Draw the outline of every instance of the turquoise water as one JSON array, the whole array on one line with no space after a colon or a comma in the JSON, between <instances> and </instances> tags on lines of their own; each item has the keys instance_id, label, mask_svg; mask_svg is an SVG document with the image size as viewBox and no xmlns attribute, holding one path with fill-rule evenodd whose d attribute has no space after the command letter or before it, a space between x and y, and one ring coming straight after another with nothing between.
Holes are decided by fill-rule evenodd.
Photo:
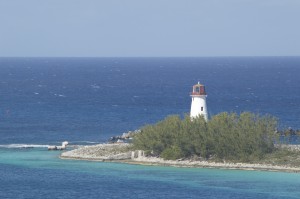
<instances>
[{"instance_id":1,"label":"turquoise water","mask_svg":"<svg viewBox=\"0 0 300 199\"><path fill-rule=\"evenodd\" d=\"M63 160L58 158L60 152L47 151L45 148L36 148L32 149L0 149L0 161L2 172L0 187L0 198L114 198L156 198L160 197L165 198L300 198L300 174L294 173L230 170L195 168L182 168L133 165L118 163L92 162L85 161Z\"/></svg>"}]
</instances>

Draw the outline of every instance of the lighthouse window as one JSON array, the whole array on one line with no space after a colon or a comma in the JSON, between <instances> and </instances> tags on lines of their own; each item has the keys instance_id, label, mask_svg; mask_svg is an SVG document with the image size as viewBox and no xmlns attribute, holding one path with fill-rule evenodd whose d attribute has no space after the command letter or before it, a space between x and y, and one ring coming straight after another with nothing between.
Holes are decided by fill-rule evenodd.
<instances>
[{"instance_id":1,"label":"lighthouse window","mask_svg":"<svg viewBox=\"0 0 300 199\"><path fill-rule=\"evenodd\" d=\"M203 111L203 107L201 107L201 111Z\"/></svg>"}]
</instances>

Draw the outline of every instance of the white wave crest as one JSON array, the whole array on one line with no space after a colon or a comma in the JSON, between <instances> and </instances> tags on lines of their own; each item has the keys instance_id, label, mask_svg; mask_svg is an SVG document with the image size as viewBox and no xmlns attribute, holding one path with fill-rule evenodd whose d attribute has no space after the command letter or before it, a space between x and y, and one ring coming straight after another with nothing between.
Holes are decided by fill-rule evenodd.
<instances>
[{"instance_id":1,"label":"white wave crest","mask_svg":"<svg viewBox=\"0 0 300 199\"><path fill-rule=\"evenodd\" d=\"M87 141L73 141L69 142L72 144L77 143L83 143L94 144L99 143L101 142Z\"/></svg>"},{"instance_id":2,"label":"white wave crest","mask_svg":"<svg viewBox=\"0 0 300 199\"><path fill-rule=\"evenodd\" d=\"M0 145L0 148L48 148L49 145L44 145L28 144L9 144L7 145Z\"/></svg>"}]
</instances>

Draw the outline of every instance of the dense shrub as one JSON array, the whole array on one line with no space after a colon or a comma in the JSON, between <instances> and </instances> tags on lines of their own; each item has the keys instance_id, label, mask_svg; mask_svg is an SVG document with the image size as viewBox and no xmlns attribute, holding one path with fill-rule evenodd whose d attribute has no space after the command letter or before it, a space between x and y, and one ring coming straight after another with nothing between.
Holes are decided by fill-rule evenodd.
<instances>
[{"instance_id":1,"label":"dense shrub","mask_svg":"<svg viewBox=\"0 0 300 199\"><path fill-rule=\"evenodd\" d=\"M175 160L180 158L184 156L183 152L182 152L181 148L180 148L177 146L172 146L170 147L163 150L165 151L162 151L161 156L162 158L166 159Z\"/></svg>"},{"instance_id":2,"label":"dense shrub","mask_svg":"<svg viewBox=\"0 0 300 199\"><path fill-rule=\"evenodd\" d=\"M194 156L198 156L207 159L213 157L220 160L231 160L248 161L262 158L264 154L271 153L274 149L274 142L276 138L275 130L277 125L277 120L273 117L267 115L261 116L247 112L238 115L234 113L221 113L213 117L207 123L202 116L191 120L187 115L183 120L177 115L167 117L166 119L154 125L148 125L142 128L142 131L134 137L133 143L135 148L141 149L154 155L158 155L166 159L173 159L184 158Z\"/></svg>"}]
</instances>

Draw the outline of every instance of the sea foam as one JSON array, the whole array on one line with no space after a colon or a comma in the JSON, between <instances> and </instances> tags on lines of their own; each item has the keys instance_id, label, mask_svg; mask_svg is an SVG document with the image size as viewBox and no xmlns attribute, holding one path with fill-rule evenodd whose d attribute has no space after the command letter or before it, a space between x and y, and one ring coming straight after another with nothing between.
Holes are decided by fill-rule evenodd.
<instances>
[{"instance_id":1,"label":"sea foam","mask_svg":"<svg viewBox=\"0 0 300 199\"><path fill-rule=\"evenodd\" d=\"M0 145L0 148L46 148L50 145L46 145L30 144L8 144L6 145Z\"/></svg>"}]
</instances>

